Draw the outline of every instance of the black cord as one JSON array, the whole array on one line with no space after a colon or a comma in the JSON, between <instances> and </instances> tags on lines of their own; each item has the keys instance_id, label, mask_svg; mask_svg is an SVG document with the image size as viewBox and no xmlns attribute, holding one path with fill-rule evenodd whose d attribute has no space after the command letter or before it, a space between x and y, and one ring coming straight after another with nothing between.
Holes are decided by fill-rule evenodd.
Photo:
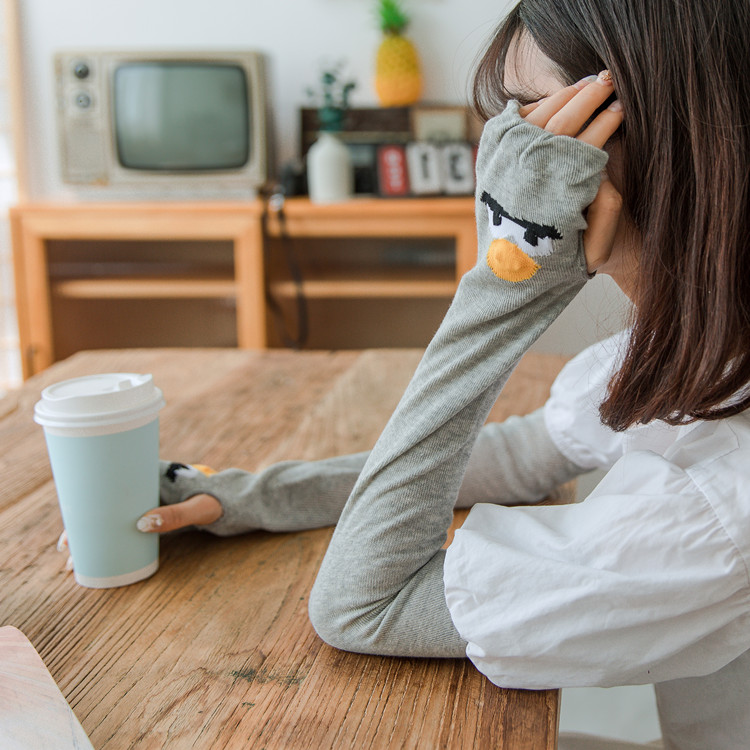
<instances>
[{"instance_id":1,"label":"black cord","mask_svg":"<svg viewBox=\"0 0 750 750\"><path fill-rule=\"evenodd\" d=\"M298 350L305 346L309 333L309 323L307 299L304 294L304 279L294 249L293 238L289 235L284 208L285 198L282 190L277 189L269 194L264 194L264 207L262 221L264 240L264 264L266 269L265 290L266 302L273 315L276 329L284 346ZM269 274L271 267L271 246L267 224L270 209L276 214L279 224L281 245L285 261L295 287L296 319L297 317L296 335L290 333L281 306L272 294Z\"/></svg>"}]
</instances>

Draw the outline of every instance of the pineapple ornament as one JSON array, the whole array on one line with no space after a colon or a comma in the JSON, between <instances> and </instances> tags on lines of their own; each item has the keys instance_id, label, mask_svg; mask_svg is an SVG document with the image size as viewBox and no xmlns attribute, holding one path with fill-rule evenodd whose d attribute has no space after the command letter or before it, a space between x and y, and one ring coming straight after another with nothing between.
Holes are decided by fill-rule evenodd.
<instances>
[{"instance_id":1,"label":"pineapple ornament","mask_svg":"<svg viewBox=\"0 0 750 750\"><path fill-rule=\"evenodd\" d=\"M375 89L381 105L385 107L405 107L416 103L420 97L423 83L418 54L413 44L403 34L410 20L403 8L400 0L378 0L377 10L381 28L384 36L377 53L376 62Z\"/></svg>"}]
</instances>

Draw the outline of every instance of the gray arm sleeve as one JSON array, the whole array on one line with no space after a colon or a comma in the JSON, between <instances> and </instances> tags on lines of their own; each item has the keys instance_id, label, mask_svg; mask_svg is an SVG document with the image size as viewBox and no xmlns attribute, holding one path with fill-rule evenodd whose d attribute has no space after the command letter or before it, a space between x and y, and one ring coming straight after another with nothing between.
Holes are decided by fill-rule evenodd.
<instances>
[{"instance_id":1,"label":"gray arm sleeve","mask_svg":"<svg viewBox=\"0 0 750 750\"><path fill-rule=\"evenodd\" d=\"M545 425L543 407L526 416L511 416L503 422L485 424L480 430L471 452L459 491L456 507L469 507L481 502L508 505L533 504L554 493L558 487L586 471L561 453L549 435Z\"/></svg>"},{"instance_id":2,"label":"gray arm sleeve","mask_svg":"<svg viewBox=\"0 0 750 750\"><path fill-rule=\"evenodd\" d=\"M222 537L256 530L291 531L335 525L369 455L365 452L317 461L287 461L276 464L255 475L235 468L207 475L191 466L161 461L160 491L162 504L173 504L203 493L216 497L223 509L222 517L212 524L201 528ZM526 416L512 416L504 422L487 424L479 431L456 502L456 507L470 507L479 502L511 505L534 503L554 492L557 487L580 474L582 469L570 461L559 451L546 430L542 408Z\"/></svg>"},{"instance_id":3,"label":"gray arm sleeve","mask_svg":"<svg viewBox=\"0 0 750 750\"><path fill-rule=\"evenodd\" d=\"M444 542L472 449L492 405L520 357L572 299L587 279L582 241L583 211L595 198L607 154L574 139L553 135L523 121L514 102L485 127L477 163L479 259L477 265L463 277L451 307L392 417L367 460L338 523L309 599L311 621L323 640L341 649L388 655L459 657L466 648L451 619L443 589Z\"/></svg>"}]
</instances>

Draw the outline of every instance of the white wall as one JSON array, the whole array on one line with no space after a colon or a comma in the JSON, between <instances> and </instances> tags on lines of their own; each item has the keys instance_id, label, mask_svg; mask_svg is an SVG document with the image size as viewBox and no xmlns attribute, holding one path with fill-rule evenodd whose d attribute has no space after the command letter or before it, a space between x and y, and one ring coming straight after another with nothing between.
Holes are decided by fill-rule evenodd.
<instances>
[{"instance_id":1,"label":"white wall","mask_svg":"<svg viewBox=\"0 0 750 750\"><path fill-rule=\"evenodd\" d=\"M359 83L352 102L363 107L377 103L372 83L375 53L380 37L374 14L375 0L18 0L20 5L30 194L31 199L64 199L69 196L58 175L54 122L54 86L51 57L59 49L112 48L254 48L265 52L269 60L278 164L297 156L298 132L298 108L306 104L305 89L316 82L323 62L346 60L347 69ZM512 0L404 0L413 20L408 34L419 48L425 76L425 102L466 103L471 70L476 58ZM613 284L599 278L589 286L535 347L544 351L572 353L622 327L625 299Z\"/></svg>"},{"instance_id":2,"label":"white wall","mask_svg":"<svg viewBox=\"0 0 750 750\"><path fill-rule=\"evenodd\" d=\"M283 163L296 155L298 139L298 108L307 103L305 88L316 83L322 62L344 60L358 84L352 103L363 106L376 104L372 79L375 53L380 37L374 14L375 0L19 0L21 8L31 196L35 198L62 197L66 192L57 175L57 151L54 132L54 86L51 57L56 50L99 47L125 49L150 48L253 48L268 54L279 162ZM465 103L472 62L512 0L405 0L413 19L409 34L418 47L425 71L424 101Z\"/></svg>"},{"instance_id":3,"label":"white wall","mask_svg":"<svg viewBox=\"0 0 750 750\"><path fill-rule=\"evenodd\" d=\"M628 299L608 276L601 275L588 282L575 299L544 333L533 347L534 350L547 353L572 354L625 328L631 307Z\"/></svg>"}]
</instances>

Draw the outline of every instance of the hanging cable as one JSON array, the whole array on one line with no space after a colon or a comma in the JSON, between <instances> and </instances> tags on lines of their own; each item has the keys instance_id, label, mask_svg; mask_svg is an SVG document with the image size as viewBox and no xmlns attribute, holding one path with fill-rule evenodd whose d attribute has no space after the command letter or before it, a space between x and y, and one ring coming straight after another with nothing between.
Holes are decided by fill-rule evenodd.
<instances>
[{"instance_id":1,"label":"hanging cable","mask_svg":"<svg viewBox=\"0 0 750 750\"><path fill-rule=\"evenodd\" d=\"M277 187L269 193L263 194L264 206L262 221L264 240L264 265L266 270L265 289L266 302L273 315L275 327L284 346L297 350L302 349L306 343L309 335L309 324L307 300L304 293L304 278L295 252L294 241L288 231L285 209L285 196L282 188ZM271 211L275 214L278 222L280 243L284 259L295 289L296 325L296 333L290 332L281 304L273 295L269 275L271 266L272 246L269 241L268 220Z\"/></svg>"}]
</instances>

